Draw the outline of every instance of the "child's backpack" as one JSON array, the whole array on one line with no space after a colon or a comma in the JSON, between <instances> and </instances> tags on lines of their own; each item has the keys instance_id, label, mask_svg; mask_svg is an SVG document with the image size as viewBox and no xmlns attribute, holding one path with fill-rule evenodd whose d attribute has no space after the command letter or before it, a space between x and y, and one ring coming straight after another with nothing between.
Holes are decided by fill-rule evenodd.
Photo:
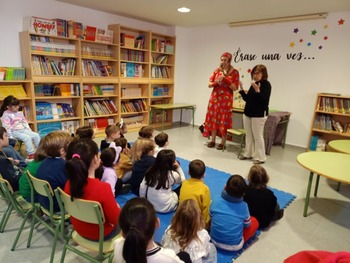
<instances>
[{"instance_id":1,"label":"child's backpack","mask_svg":"<svg viewBox=\"0 0 350 263\"><path fill-rule=\"evenodd\" d=\"M14 191L18 191L19 189L19 179L21 176L22 175L20 169L16 166L7 158L3 156L0 156L0 173L4 179L8 180Z\"/></svg>"}]
</instances>

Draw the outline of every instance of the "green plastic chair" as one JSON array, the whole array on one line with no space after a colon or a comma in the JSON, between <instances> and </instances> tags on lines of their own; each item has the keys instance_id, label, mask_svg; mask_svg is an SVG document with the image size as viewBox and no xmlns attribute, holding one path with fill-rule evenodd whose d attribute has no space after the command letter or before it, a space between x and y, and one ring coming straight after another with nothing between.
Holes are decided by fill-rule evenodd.
<instances>
[{"instance_id":1,"label":"green plastic chair","mask_svg":"<svg viewBox=\"0 0 350 263\"><path fill-rule=\"evenodd\" d=\"M59 188L56 188L55 193L56 197L61 209L66 211L73 217L81 221L93 224L98 224L100 230L99 237L99 241L92 241L81 236L73 229L70 233L64 245L60 262L63 263L64 261L67 249L83 257L91 262L102 262L108 258L108 262L112 262L114 251L113 243L117 236L109 240L104 241L104 224L105 220L103 210L99 202L75 198L72 201L72 197ZM96 257L76 248L76 244L92 252L97 252ZM75 242L70 242L72 240Z\"/></svg>"},{"instance_id":2,"label":"green plastic chair","mask_svg":"<svg viewBox=\"0 0 350 263\"><path fill-rule=\"evenodd\" d=\"M0 184L1 192L5 201L9 204L3 215L0 224L0 232L3 233L10 216L14 210L19 214L23 216L21 224L11 249L13 251L16 245L21 234L25 224L29 216L33 211L33 206L24 199L18 192L14 192L12 187L9 182L0 175Z\"/></svg>"},{"instance_id":3,"label":"green plastic chair","mask_svg":"<svg viewBox=\"0 0 350 263\"><path fill-rule=\"evenodd\" d=\"M50 262L53 262L58 237L61 237L64 241L65 237L64 229L65 221L69 218L69 214L65 214L62 210L59 214L54 214L54 203L53 199L54 193L48 181L39 179L30 174L28 170L26 174L31 190L31 198L34 209L30 232L27 244L28 249L30 246L33 232L36 222L43 226L51 232L54 236L52 245L52 249L50 258ZM44 208L38 203L34 203L34 191L43 196L47 197L49 201L49 209ZM43 218L43 214L47 216L47 219Z\"/></svg>"},{"instance_id":4,"label":"green plastic chair","mask_svg":"<svg viewBox=\"0 0 350 263\"><path fill-rule=\"evenodd\" d=\"M245 144L245 136L246 134L244 129L227 129L226 140L227 142L228 136L231 136L233 141L236 139L238 139L238 142L240 146L240 149L237 155L239 157L241 154L244 148ZM226 145L225 144L222 151L224 151L226 147Z\"/></svg>"}]
</instances>

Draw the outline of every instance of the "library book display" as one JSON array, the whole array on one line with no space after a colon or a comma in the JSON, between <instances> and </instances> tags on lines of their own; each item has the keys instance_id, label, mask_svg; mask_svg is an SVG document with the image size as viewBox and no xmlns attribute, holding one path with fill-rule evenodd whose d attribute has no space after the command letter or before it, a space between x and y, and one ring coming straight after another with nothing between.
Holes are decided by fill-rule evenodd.
<instances>
[{"instance_id":1,"label":"library book display","mask_svg":"<svg viewBox=\"0 0 350 263\"><path fill-rule=\"evenodd\" d=\"M113 34L113 42L109 43L70 37L47 35L25 31L19 33L20 39L22 65L26 72L26 78L22 80L5 80L0 82L0 104L9 88L13 89L12 95L17 97L31 127L35 131L44 131L41 135L55 129L62 129L72 133L80 126L87 125L92 126L97 134L104 134L104 128L108 125L123 120L131 130L136 130L145 125L152 125L156 127L162 127L172 124L172 110L168 111L161 120L155 114L150 118L151 105L160 104L172 104L174 92L175 48L176 37L114 24L107 27Z\"/></svg>"}]
</instances>

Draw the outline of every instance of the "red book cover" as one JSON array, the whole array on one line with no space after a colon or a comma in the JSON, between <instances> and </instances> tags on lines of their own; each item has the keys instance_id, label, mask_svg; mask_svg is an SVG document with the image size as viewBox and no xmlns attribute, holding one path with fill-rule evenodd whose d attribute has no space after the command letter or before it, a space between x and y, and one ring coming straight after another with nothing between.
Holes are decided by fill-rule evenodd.
<instances>
[{"instance_id":1,"label":"red book cover","mask_svg":"<svg viewBox=\"0 0 350 263\"><path fill-rule=\"evenodd\" d=\"M96 29L97 31L96 27L88 26L84 26L84 38L85 40L94 41L96 40Z\"/></svg>"},{"instance_id":2,"label":"red book cover","mask_svg":"<svg viewBox=\"0 0 350 263\"><path fill-rule=\"evenodd\" d=\"M96 123L98 128L100 129L105 128L108 126L108 118L98 118L97 120L96 118Z\"/></svg>"}]
</instances>

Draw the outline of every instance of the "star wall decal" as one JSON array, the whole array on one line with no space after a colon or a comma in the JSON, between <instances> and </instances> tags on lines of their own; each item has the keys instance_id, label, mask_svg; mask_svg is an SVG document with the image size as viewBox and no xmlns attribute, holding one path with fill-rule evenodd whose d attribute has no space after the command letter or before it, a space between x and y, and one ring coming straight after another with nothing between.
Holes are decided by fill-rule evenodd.
<instances>
[{"instance_id":1,"label":"star wall decal","mask_svg":"<svg viewBox=\"0 0 350 263\"><path fill-rule=\"evenodd\" d=\"M321 50L323 47L322 45L321 45L317 48Z\"/></svg>"},{"instance_id":2,"label":"star wall decal","mask_svg":"<svg viewBox=\"0 0 350 263\"><path fill-rule=\"evenodd\" d=\"M344 19L340 19L339 21L338 19L338 25L343 25L345 21Z\"/></svg>"},{"instance_id":3,"label":"star wall decal","mask_svg":"<svg viewBox=\"0 0 350 263\"><path fill-rule=\"evenodd\" d=\"M296 45L295 44L294 42L290 42L289 46L292 48Z\"/></svg>"},{"instance_id":4,"label":"star wall decal","mask_svg":"<svg viewBox=\"0 0 350 263\"><path fill-rule=\"evenodd\" d=\"M303 39L299 39L299 42L302 43L303 41Z\"/></svg>"},{"instance_id":5,"label":"star wall decal","mask_svg":"<svg viewBox=\"0 0 350 263\"><path fill-rule=\"evenodd\" d=\"M324 29L328 29L328 24L326 24L325 26L324 24Z\"/></svg>"},{"instance_id":6,"label":"star wall decal","mask_svg":"<svg viewBox=\"0 0 350 263\"><path fill-rule=\"evenodd\" d=\"M307 46L311 46L312 45L310 41L309 43L308 41Z\"/></svg>"},{"instance_id":7,"label":"star wall decal","mask_svg":"<svg viewBox=\"0 0 350 263\"><path fill-rule=\"evenodd\" d=\"M314 29L312 32L311 30L311 35L316 35L317 33L316 29L315 31Z\"/></svg>"},{"instance_id":8,"label":"star wall decal","mask_svg":"<svg viewBox=\"0 0 350 263\"><path fill-rule=\"evenodd\" d=\"M299 31L299 29L298 28L294 28L293 33L297 34Z\"/></svg>"},{"instance_id":9,"label":"star wall decal","mask_svg":"<svg viewBox=\"0 0 350 263\"><path fill-rule=\"evenodd\" d=\"M251 69L250 68L246 71L249 73L251 73Z\"/></svg>"},{"instance_id":10,"label":"star wall decal","mask_svg":"<svg viewBox=\"0 0 350 263\"><path fill-rule=\"evenodd\" d=\"M328 40L328 36L324 36L323 40L324 38L324 40Z\"/></svg>"}]
</instances>

